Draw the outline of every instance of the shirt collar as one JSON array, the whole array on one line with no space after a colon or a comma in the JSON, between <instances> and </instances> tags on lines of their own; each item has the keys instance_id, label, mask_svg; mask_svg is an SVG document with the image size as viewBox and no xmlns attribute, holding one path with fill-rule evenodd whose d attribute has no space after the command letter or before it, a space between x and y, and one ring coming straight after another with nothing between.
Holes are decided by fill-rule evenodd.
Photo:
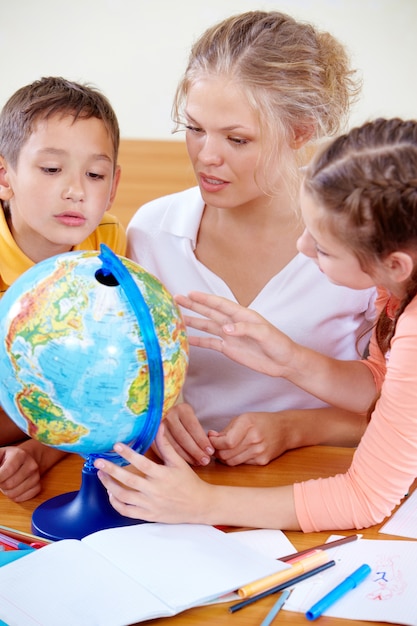
<instances>
[{"instance_id":1,"label":"shirt collar","mask_svg":"<svg viewBox=\"0 0 417 626\"><path fill-rule=\"evenodd\" d=\"M171 197L160 226L162 230L176 236L186 238L191 240L193 249L195 249L197 241L197 237L205 204L201 196L199 187L194 187L172 195Z\"/></svg>"}]
</instances>

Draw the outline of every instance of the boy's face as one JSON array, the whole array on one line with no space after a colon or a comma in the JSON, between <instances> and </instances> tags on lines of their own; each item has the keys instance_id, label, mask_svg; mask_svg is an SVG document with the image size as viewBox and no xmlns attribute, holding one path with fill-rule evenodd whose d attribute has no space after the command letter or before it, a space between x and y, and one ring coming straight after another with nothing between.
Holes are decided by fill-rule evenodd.
<instances>
[{"instance_id":1,"label":"boy's face","mask_svg":"<svg viewBox=\"0 0 417 626\"><path fill-rule=\"evenodd\" d=\"M120 169L115 167L112 141L103 122L96 118L74 120L71 115L55 115L46 120L39 121L21 150L16 167L12 168L5 162L0 163L0 198L9 201L11 217L11 231L19 247L35 262L70 249L81 242L96 229L104 214L110 207L115 195L120 175Z\"/></svg>"}]
</instances>

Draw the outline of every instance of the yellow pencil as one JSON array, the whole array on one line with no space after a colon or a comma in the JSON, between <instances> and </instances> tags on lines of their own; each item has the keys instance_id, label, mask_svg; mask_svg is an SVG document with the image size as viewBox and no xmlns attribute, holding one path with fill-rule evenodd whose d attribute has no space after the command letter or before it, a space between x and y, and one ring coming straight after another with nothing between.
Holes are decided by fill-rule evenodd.
<instances>
[{"instance_id":1,"label":"yellow pencil","mask_svg":"<svg viewBox=\"0 0 417 626\"><path fill-rule=\"evenodd\" d=\"M271 588L325 563L329 561L329 555L323 550L309 556L296 562L287 569L275 573L243 586L238 591L238 595L243 598L247 598L267 590Z\"/></svg>"}]
</instances>

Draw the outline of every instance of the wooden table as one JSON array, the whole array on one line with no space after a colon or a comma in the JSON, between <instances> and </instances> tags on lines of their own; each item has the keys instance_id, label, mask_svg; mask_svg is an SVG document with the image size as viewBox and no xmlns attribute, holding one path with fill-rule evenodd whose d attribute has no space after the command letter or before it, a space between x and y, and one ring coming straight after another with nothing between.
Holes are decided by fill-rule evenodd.
<instances>
[{"instance_id":1,"label":"wooden table","mask_svg":"<svg viewBox=\"0 0 417 626\"><path fill-rule=\"evenodd\" d=\"M198 474L208 482L231 485L270 487L277 485L283 485L310 478L323 477L343 472L349 467L353 453L353 449L315 446L295 450L288 452L265 467L241 466L232 469L216 462L211 463L207 468L198 468ZM31 516L34 509L45 500L63 493L79 489L83 460L75 455L69 455L52 469L43 479L43 491L39 496L25 503L15 504L0 494L0 524L31 533ZM141 622L149 626L194 626L202 624L236 626L258 626L276 600L272 595L234 614L230 614L227 609L227 603L191 609L174 617ZM308 533L291 531L285 533L297 550L308 548L325 542L332 532ZM276 620L276 624L308 624L303 614L282 610ZM334 625L349 626L359 622L349 620L325 617L320 617L320 626ZM361 531L365 538L378 539L400 538L378 533L380 525ZM379 622L362 622L370 626L383 625Z\"/></svg>"}]
</instances>

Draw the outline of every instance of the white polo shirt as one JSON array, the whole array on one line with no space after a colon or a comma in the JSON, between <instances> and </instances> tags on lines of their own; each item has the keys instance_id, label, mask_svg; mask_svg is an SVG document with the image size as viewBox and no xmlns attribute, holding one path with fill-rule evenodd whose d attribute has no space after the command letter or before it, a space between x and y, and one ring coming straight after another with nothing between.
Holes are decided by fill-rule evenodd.
<instances>
[{"instance_id":1,"label":"white polo shirt","mask_svg":"<svg viewBox=\"0 0 417 626\"><path fill-rule=\"evenodd\" d=\"M250 306L295 341L333 357L341 359L359 359L356 343L359 336L372 325L375 313L374 304L375 293L373 289L357 291L332 284L319 270L314 262L301 254L297 254L291 262L269 281ZM127 255L157 277L172 294L185 294L193 290L213 293L236 301L227 284L198 260L194 253L198 231L204 207L199 188L197 187L151 201L138 210L127 228L128 246ZM273 412L288 409L311 408L325 406L321 401L283 379L269 377L253 371L234 362L217 352L191 346L189 369L183 392L183 399L192 405L205 430L212 429L220 431L236 416L246 412L257 411ZM360 349L365 348L369 334L360 343Z\"/></svg>"}]
</instances>

